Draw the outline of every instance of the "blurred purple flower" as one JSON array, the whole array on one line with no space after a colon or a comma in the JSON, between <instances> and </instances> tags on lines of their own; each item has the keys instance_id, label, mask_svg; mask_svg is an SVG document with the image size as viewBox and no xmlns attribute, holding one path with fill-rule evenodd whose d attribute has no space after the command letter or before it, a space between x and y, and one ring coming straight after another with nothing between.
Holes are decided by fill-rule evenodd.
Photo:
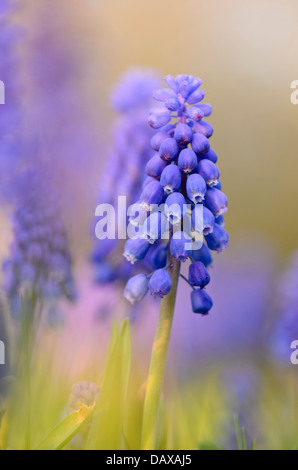
<instances>
[{"instance_id":1,"label":"blurred purple flower","mask_svg":"<svg viewBox=\"0 0 298 470\"><path fill-rule=\"evenodd\" d=\"M224 433L224 438L222 444L224 448L231 450L239 450L236 434L235 424L233 417L238 423L240 429L245 429L247 449L252 449L254 441L261 445L262 437L260 431L258 411L258 406L260 402L259 398L261 393L262 379L260 372L252 365L244 361L241 365L227 366L222 375L222 380L223 392L227 394L228 406L231 416L227 428Z\"/></svg>"},{"instance_id":2,"label":"blurred purple flower","mask_svg":"<svg viewBox=\"0 0 298 470\"><path fill-rule=\"evenodd\" d=\"M46 161L50 172L57 184L64 188L60 195L62 203L68 211L68 217L76 217L70 221L76 224L77 217L74 213L92 202L92 190L86 191L86 186L92 188L92 177L98 164L98 156L100 152L101 138L99 122L101 117L93 113L92 106L83 87L87 64L70 31L65 31L65 27L68 20L69 10L66 5L43 2L35 10L35 27L30 37L29 50L26 59L30 80L27 84L30 106L28 110L28 126L27 133L30 146L38 146L37 155Z\"/></svg>"},{"instance_id":3,"label":"blurred purple flower","mask_svg":"<svg viewBox=\"0 0 298 470\"><path fill-rule=\"evenodd\" d=\"M119 195L127 197L127 208L133 203L137 195L139 196L145 176L145 165L154 153L150 147L150 141L153 133L147 123L147 109L151 102L153 90L158 84L157 74L151 70L141 69L132 69L125 73L113 92L112 102L119 115L113 131L113 148L107 160L106 167L102 175L98 197L98 203L109 203L116 209ZM92 256L95 269L95 280L99 283L109 283L115 280L127 279L131 273L131 269L125 269L126 264L122 257L123 245L119 240L96 240Z\"/></svg>"},{"instance_id":4,"label":"blurred purple flower","mask_svg":"<svg viewBox=\"0 0 298 470\"><path fill-rule=\"evenodd\" d=\"M13 218L13 226L14 238L12 243L9 258L3 263L4 279L4 289L8 297L13 315L19 317L21 312L20 297L21 293L28 294L52 306L62 296L74 301L76 295L71 270L71 259L65 227L59 209L57 197L51 186L49 176L44 167L25 169L17 180L16 197L16 206Z\"/></svg>"},{"instance_id":5,"label":"blurred purple flower","mask_svg":"<svg viewBox=\"0 0 298 470\"><path fill-rule=\"evenodd\" d=\"M8 197L12 177L19 160L21 149L20 141L21 137L20 124L22 119L20 102L22 97L22 89L20 77L20 68L18 62L18 54L17 49L20 43L21 31L13 22L12 12L16 3L10 0L5 0L1 2L0 13L0 48L1 52L0 61L0 80L4 83L5 104L0 106L0 197Z\"/></svg>"},{"instance_id":6,"label":"blurred purple flower","mask_svg":"<svg viewBox=\"0 0 298 470\"><path fill-rule=\"evenodd\" d=\"M290 365L290 358L293 351L291 348L291 343L298 340L298 250L292 256L287 269L280 277L277 288L279 317L273 329L273 333L270 341L271 345L270 348L272 353L275 358L288 365Z\"/></svg>"},{"instance_id":7,"label":"blurred purple flower","mask_svg":"<svg viewBox=\"0 0 298 470\"><path fill-rule=\"evenodd\" d=\"M39 49L41 42L31 44L20 74L18 66L16 48L19 44L20 32L6 16L1 15L0 41L3 54L0 59L0 77L5 83L6 104L1 108L0 121L0 169L6 177L4 183L1 172L1 187L14 207L13 226L14 237L9 258L3 263L4 275L4 288L9 299L12 313L19 317L21 309L20 293L25 292L37 297L53 307L59 298L66 297L72 301L76 295L71 269L71 259L65 227L60 210L62 196L56 191L57 181L62 182L64 163L71 161L64 144L74 138L69 135L65 138L65 126L60 124L66 120L65 110L68 103L77 102L74 98L75 87L71 85L75 75L75 62L58 40L53 41L53 20L55 16L50 8L41 8L36 11L43 25L42 36L45 40L43 49ZM47 135L52 123L57 124L60 118L59 133ZM12 10L13 2L7 1L5 11ZM30 107L25 106L24 93L30 101ZM26 67L31 80L26 81ZM29 95L34 90L34 96ZM50 143L47 147L47 137ZM76 141L76 148L80 147Z\"/></svg>"},{"instance_id":8,"label":"blurred purple flower","mask_svg":"<svg viewBox=\"0 0 298 470\"><path fill-rule=\"evenodd\" d=\"M150 104L152 97L153 90L159 85L159 80L155 71L153 70L140 68L136 67L137 68L132 68L123 74L113 92L111 99L113 107L120 113L126 113L130 111L134 111L139 108L143 109Z\"/></svg>"}]
</instances>

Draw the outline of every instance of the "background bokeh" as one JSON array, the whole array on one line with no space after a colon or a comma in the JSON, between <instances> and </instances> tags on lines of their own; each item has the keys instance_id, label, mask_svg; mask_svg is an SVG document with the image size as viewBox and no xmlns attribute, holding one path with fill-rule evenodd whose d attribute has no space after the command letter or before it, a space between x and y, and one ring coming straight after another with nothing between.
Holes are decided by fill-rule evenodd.
<instances>
[{"instance_id":1,"label":"background bokeh","mask_svg":"<svg viewBox=\"0 0 298 470\"><path fill-rule=\"evenodd\" d=\"M296 1L256 0L239 2L235 0L219 1L184 0L183 4L177 0L169 0L145 2L136 0L70 1L50 1L51 8L56 12L52 40L58 37L72 45L72 49L80 64L79 99L83 100L97 121L98 132L107 137L111 116L108 97L112 86L124 70L133 65L142 65L159 69L162 75L184 73L199 75L204 81L207 99L215 108L211 122L215 128L214 147L218 153L226 192L231 200L228 221L232 241L242 231L255 231L274 241L283 253L297 247L298 225L296 218L296 187L294 176L298 171L297 146L297 109L290 101L290 84L298 76L296 19L298 7ZM88 192L95 191L106 153L101 142L95 150L96 155L82 152L82 158L90 171L80 175ZM34 34L37 12L47 1L26 1L26 13ZM80 217L93 216L93 207L89 205L80 210ZM86 236L80 223L76 230L82 237Z\"/></svg>"},{"instance_id":2,"label":"background bokeh","mask_svg":"<svg viewBox=\"0 0 298 470\"><path fill-rule=\"evenodd\" d=\"M231 247L215 258L210 289L215 305L210 317L202 319L192 314L190 306L185 302L187 286L180 286L168 365L168 389L174 379L191 375L194 381L207 375L207 384L183 391L185 397L195 401L195 393L220 395L217 391L225 382L232 411L244 416L251 433L271 447L288 445L289 439L286 428L289 418L293 429L294 386L293 376L269 362L264 370L263 346L268 344L276 317L280 314L280 302L276 296L281 272L286 268L290 254L298 248L297 188L298 160L297 124L298 108L291 103L291 82L298 78L298 61L297 1L263 0L183 0L28 0L14 13L14 20L22 29L24 35L18 46L21 62L20 74L26 79L21 99L27 112L27 131L41 136L43 151L52 158L53 174L61 199L73 256L79 295L77 305L62 304L67 327L59 336L50 331L38 347L40 357L47 357L54 351L52 361L59 365L59 377L66 393L69 383L83 379L98 380L94 364L90 367L90 357L100 356L99 365L103 367L112 319L129 313L129 307L121 301L122 287L94 285L88 260L94 243L92 230L99 186L109 153L115 116L110 103L111 90L123 72L133 65L153 68L162 77L168 74L192 74L203 79L207 102L213 105L213 114L210 120L215 130L212 146L218 154L224 192L229 196L229 210L226 218ZM141 382L145 380L158 309L158 302L147 301L132 314L134 347L139 358L135 367ZM0 262L7 256L11 234L10 217L13 209L12 198L7 198L0 209ZM280 439L277 427L264 437L264 431L255 431L257 409L267 429L275 419L283 429L284 440ZM224 421L223 406L219 404L215 414ZM50 111L42 121L42 107L45 103ZM181 410L174 419L188 421ZM202 440L211 438L211 431L202 432ZM249 411L243 410L243 404L249 404ZM58 418L58 405L52 419ZM42 381L43 375L39 370L38 380ZM206 397L206 411L211 406ZM256 403L262 398L260 410Z\"/></svg>"}]
</instances>

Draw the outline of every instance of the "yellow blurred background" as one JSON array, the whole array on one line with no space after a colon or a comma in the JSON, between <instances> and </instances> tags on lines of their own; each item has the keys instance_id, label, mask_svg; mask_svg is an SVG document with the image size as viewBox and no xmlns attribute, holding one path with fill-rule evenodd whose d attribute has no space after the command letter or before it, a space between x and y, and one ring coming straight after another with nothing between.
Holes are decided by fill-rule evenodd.
<instances>
[{"instance_id":1,"label":"yellow blurred background","mask_svg":"<svg viewBox=\"0 0 298 470\"><path fill-rule=\"evenodd\" d=\"M298 247L298 220L296 216L297 191L295 177L298 172L297 128L298 108L290 102L290 83L298 77L298 35L297 24L298 5L296 1L264 0L227 1L215 0L153 0L149 2L140 0L29 0L21 14L30 32L37 26L42 8L46 7L54 11L53 38L57 35L71 43L81 65L80 97L87 105L101 136L97 155L81 155L90 171L80 175L82 188L80 214L81 223L72 237L88 244L89 228L94 212L92 201L95 197L100 176L107 153L106 147L112 119L109 103L110 90L122 73L132 65L148 66L158 69L162 75L180 73L198 75L203 79L207 102L213 105L214 111L211 122L215 129L212 145L218 154L224 189L229 198L228 228L232 241L244 232L257 232L274 241L283 253ZM75 188L79 181L72 181Z\"/></svg>"},{"instance_id":2,"label":"yellow blurred background","mask_svg":"<svg viewBox=\"0 0 298 470\"><path fill-rule=\"evenodd\" d=\"M297 190L295 177L298 173L298 149L297 132L298 110L290 101L290 83L298 77L298 33L296 20L298 13L297 1L264 0L228 1L214 0L203 1L197 0L153 0L149 2L140 0L57 0L52 3L63 4L63 21L60 17L61 27L68 26L75 45L85 58L84 85L91 104L99 109L102 125L107 128L111 122L104 117L108 107L107 95L121 73L131 65L143 65L159 69L163 75L169 74L188 73L200 76L204 81L206 100L214 106L214 114L211 121L215 129L213 145L218 154L224 189L229 198L228 228L232 235L240 231L260 231L277 242L283 252L298 247ZM36 6L41 2L34 0L32 6Z\"/></svg>"}]
</instances>

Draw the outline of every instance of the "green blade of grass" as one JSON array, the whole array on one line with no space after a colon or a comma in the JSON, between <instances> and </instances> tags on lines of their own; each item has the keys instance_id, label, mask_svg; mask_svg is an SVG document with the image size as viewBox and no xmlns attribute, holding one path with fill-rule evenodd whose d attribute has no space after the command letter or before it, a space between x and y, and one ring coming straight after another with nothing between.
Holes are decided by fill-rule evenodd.
<instances>
[{"instance_id":1,"label":"green blade of grass","mask_svg":"<svg viewBox=\"0 0 298 470\"><path fill-rule=\"evenodd\" d=\"M74 412L69 415L58 424L38 446L35 450L62 450L81 430L85 425L89 423L93 415L94 407L89 407L83 404L80 409Z\"/></svg>"},{"instance_id":2,"label":"green blade of grass","mask_svg":"<svg viewBox=\"0 0 298 470\"><path fill-rule=\"evenodd\" d=\"M242 437L239 423L239 419L238 415L234 415L233 420L234 421L234 425L236 437L237 442L238 450L242 451L243 449Z\"/></svg>"},{"instance_id":3,"label":"green blade of grass","mask_svg":"<svg viewBox=\"0 0 298 470\"><path fill-rule=\"evenodd\" d=\"M115 450L119 449L123 441L124 417L125 403L130 372L131 356L131 347L130 340L129 321L125 320L121 331L115 326L113 330L104 376L103 383L97 404L94 419L92 423L86 445L86 450Z\"/></svg>"}]
</instances>

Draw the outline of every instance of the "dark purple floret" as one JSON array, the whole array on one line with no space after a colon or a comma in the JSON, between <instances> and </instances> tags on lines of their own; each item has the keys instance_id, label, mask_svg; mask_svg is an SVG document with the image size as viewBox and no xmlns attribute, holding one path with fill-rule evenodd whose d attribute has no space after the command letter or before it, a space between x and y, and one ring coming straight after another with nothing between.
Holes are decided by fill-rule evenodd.
<instances>
[{"instance_id":1,"label":"dark purple floret","mask_svg":"<svg viewBox=\"0 0 298 470\"><path fill-rule=\"evenodd\" d=\"M189 274L188 278L189 282L192 286L194 286L202 288L206 287L209 284L210 280L210 276L206 268L203 263L199 261L200 262L195 262L190 265L189 270Z\"/></svg>"},{"instance_id":2,"label":"dark purple floret","mask_svg":"<svg viewBox=\"0 0 298 470\"><path fill-rule=\"evenodd\" d=\"M211 309L213 305L212 299L210 297L205 291L200 289L197 289L192 291L191 296L192 308L194 313L200 314L204 316L209 314L209 312Z\"/></svg>"},{"instance_id":3,"label":"dark purple floret","mask_svg":"<svg viewBox=\"0 0 298 470\"><path fill-rule=\"evenodd\" d=\"M172 282L170 278L169 273L164 269L159 269L154 272L154 273L151 278L150 278L148 287L150 292L154 297L158 297L162 298L169 293L172 287Z\"/></svg>"}]
</instances>

